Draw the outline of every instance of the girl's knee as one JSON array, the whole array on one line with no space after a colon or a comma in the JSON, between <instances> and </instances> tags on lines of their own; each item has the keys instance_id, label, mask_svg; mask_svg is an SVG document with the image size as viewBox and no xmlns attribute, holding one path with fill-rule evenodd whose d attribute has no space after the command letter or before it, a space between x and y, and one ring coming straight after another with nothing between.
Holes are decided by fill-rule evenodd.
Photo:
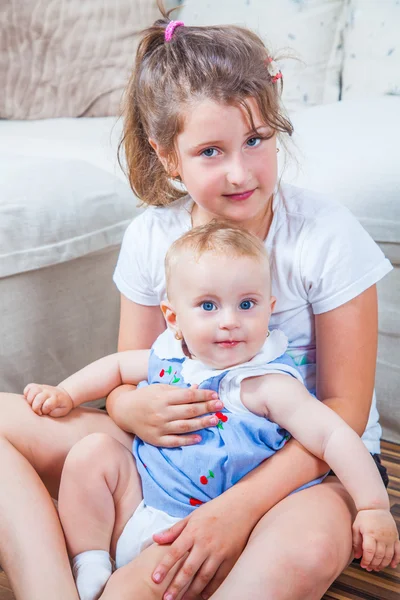
<instances>
[{"instance_id":1,"label":"girl's knee","mask_svg":"<svg viewBox=\"0 0 400 600\"><path fill-rule=\"evenodd\" d=\"M8 434L11 434L17 426L18 421L20 420L21 410L26 411L27 415L34 414L32 410L22 395L0 392L0 436L8 438Z\"/></svg>"},{"instance_id":2,"label":"girl's knee","mask_svg":"<svg viewBox=\"0 0 400 600\"><path fill-rule=\"evenodd\" d=\"M349 562L351 555L351 538L349 538L349 544L336 544L328 534L321 532L319 533L311 533L303 545L291 549L287 558L287 567L292 568L297 572L299 579L306 587L314 585L319 581L328 585L339 575Z\"/></svg>"},{"instance_id":3,"label":"girl's knee","mask_svg":"<svg viewBox=\"0 0 400 600\"><path fill-rule=\"evenodd\" d=\"M115 571L109 580L103 593L100 600L115 600L116 597L120 600L161 600L162 594L159 589L154 583L151 578L151 574L143 570L140 565L133 562Z\"/></svg>"}]
</instances>

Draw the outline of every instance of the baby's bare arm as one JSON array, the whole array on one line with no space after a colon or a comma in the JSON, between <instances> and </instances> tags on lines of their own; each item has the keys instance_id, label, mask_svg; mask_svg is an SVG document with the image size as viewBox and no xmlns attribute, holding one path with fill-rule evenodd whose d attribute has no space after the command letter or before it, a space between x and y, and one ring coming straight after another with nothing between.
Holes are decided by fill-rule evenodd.
<instances>
[{"instance_id":1,"label":"baby's bare arm","mask_svg":"<svg viewBox=\"0 0 400 600\"><path fill-rule=\"evenodd\" d=\"M378 570L390 565L395 569L400 559L400 545L396 525L390 511L389 498L371 456L358 435L333 411L313 397L300 382L286 375L272 374L247 380L242 383L241 394L243 402L251 411L269 418L286 429L306 448L316 456L324 460L335 472L352 497L358 511L357 517L353 525L353 546L356 557L362 557L361 566L368 569L374 568Z\"/></svg>"},{"instance_id":2,"label":"baby's bare arm","mask_svg":"<svg viewBox=\"0 0 400 600\"><path fill-rule=\"evenodd\" d=\"M287 375L271 374L243 381L241 387L241 395L244 405L254 413L267 417L289 431L306 449L329 464L352 496L358 510L369 508L389 508L388 496L375 465L368 451L357 434L333 411L323 403L314 398L298 380Z\"/></svg>"},{"instance_id":3,"label":"baby's bare arm","mask_svg":"<svg viewBox=\"0 0 400 600\"><path fill-rule=\"evenodd\" d=\"M28 384L24 390L24 394L27 400L37 414L57 417L64 416L69 413L71 409L76 407L83 403L101 398L109 394L114 388L127 383L137 384L142 380L147 378L147 373L150 350L138 350L117 353L102 358L90 364L61 382L57 387L39 384Z\"/></svg>"}]
</instances>

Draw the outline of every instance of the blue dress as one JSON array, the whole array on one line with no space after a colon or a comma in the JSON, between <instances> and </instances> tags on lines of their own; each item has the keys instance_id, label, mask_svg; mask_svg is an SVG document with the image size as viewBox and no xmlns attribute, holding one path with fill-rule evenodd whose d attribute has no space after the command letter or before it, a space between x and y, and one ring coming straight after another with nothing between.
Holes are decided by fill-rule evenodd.
<instances>
[{"instance_id":1,"label":"blue dress","mask_svg":"<svg viewBox=\"0 0 400 600\"><path fill-rule=\"evenodd\" d=\"M170 448L152 446L136 436L133 443L133 452L141 479L145 504L166 512L173 517L184 518L198 506L220 495L266 459L282 448L289 438L288 432L266 418L253 414L240 401L240 383L244 378L269 373L283 373L303 381L293 361L286 353L287 339L281 331L273 330L259 354L246 364L219 371L208 367L198 361L187 358L182 351L181 343L176 341L168 328L156 341L152 348L149 361L148 380L140 385L163 383L185 388L195 384L201 388L215 390L224 404L224 409L216 413L219 421L217 426L205 428L197 432L202 441L194 445Z\"/></svg>"}]
</instances>

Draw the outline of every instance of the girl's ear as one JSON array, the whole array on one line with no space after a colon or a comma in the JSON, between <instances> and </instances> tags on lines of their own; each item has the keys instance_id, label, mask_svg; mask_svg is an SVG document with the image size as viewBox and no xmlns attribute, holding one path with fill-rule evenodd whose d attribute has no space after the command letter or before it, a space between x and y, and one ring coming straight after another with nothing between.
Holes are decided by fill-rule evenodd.
<instances>
[{"instance_id":1,"label":"girl's ear","mask_svg":"<svg viewBox=\"0 0 400 600\"><path fill-rule=\"evenodd\" d=\"M169 301L162 301L160 305L161 310L165 319L168 328L170 328L175 334L180 333L177 323L176 313L173 308Z\"/></svg>"},{"instance_id":2,"label":"girl's ear","mask_svg":"<svg viewBox=\"0 0 400 600\"><path fill-rule=\"evenodd\" d=\"M275 309L276 301L276 297L272 296L271 295L270 304L271 313L273 313L274 309Z\"/></svg>"},{"instance_id":3,"label":"girl's ear","mask_svg":"<svg viewBox=\"0 0 400 600\"><path fill-rule=\"evenodd\" d=\"M179 177L179 172L175 169L171 169L171 162L170 158L160 145L153 139L149 137L149 143L156 153L166 172L169 177Z\"/></svg>"}]
</instances>

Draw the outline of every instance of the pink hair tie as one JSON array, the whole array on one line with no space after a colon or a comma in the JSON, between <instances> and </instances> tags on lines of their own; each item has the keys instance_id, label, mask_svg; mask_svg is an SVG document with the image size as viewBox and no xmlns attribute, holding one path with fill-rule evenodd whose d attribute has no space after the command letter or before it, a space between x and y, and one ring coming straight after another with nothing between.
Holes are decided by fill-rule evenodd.
<instances>
[{"instance_id":1,"label":"pink hair tie","mask_svg":"<svg viewBox=\"0 0 400 600\"><path fill-rule=\"evenodd\" d=\"M272 83L277 83L275 82L283 78L282 73L276 62L271 58L273 57L268 57L265 62L268 64L268 68Z\"/></svg>"},{"instance_id":2,"label":"pink hair tie","mask_svg":"<svg viewBox=\"0 0 400 600\"><path fill-rule=\"evenodd\" d=\"M180 26L184 26L184 22L180 21L176 21L172 20L168 25L165 30L165 40L166 42L170 42L172 38L174 32L176 28Z\"/></svg>"}]
</instances>

